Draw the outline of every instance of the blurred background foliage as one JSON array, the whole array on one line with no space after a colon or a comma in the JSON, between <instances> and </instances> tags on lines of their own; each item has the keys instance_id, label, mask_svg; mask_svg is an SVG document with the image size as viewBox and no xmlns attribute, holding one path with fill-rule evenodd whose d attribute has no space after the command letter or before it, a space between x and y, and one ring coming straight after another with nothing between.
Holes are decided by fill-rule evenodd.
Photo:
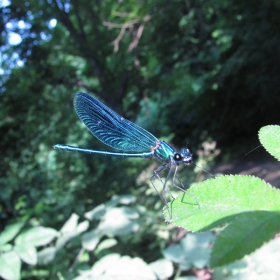
<instances>
[{"instance_id":1,"label":"blurred background foliage","mask_svg":"<svg viewBox=\"0 0 280 280\"><path fill-rule=\"evenodd\" d=\"M1 50L0 125L1 142L0 189L0 230L12 222L25 221L29 226L41 225L59 229L72 214L82 215L96 206L109 200L113 195L130 193L136 196L138 205L146 208L142 214L151 218L141 225L142 233L131 249L127 248L125 242L118 252L142 257L148 261L155 261L159 256L161 250L177 238L176 231L163 238L158 235L158 230L153 230L148 226L158 223L164 226L161 215L162 204L147 181L158 163L139 159L120 159L60 152L52 149L53 144L62 143L103 150L108 149L90 134L75 114L72 103L76 91L88 92L125 117L141 125L160 139L166 140L178 147L189 146L195 153L202 148L202 143L215 141L221 153L215 160L220 161L239 158L258 144L257 131L262 125L280 123L280 80L278 76L280 72L280 2L270 0L253 1L197 0L168 0L124 1L46 0L34 1L2 0L0 11ZM187 187L197 176L192 167L180 170L180 178ZM216 163L210 155L212 166Z\"/></svg>"}]
</instances>

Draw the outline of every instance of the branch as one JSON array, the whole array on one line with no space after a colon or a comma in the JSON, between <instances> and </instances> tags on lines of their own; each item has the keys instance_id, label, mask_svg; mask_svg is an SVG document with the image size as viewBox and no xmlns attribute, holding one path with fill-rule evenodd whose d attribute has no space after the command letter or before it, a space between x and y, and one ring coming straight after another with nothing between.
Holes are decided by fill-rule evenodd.
<instances>
[{"instance_id":1,"label":"branch","mask_svg":"<svg viewBox=\"0 0 280 280\"><path fill-rule=\"evenodd\" d=\"M126 28L127 27L123 27L120 32L118 36L112 43L114 46L114 52L117 52L119 49L119 43L123 36L125 32Z\"/></svg>"},{"instance_id":2,"label":"branch","mask_svg":"<svg viewBox=\"0 0 280 280\"><path fill-rule=\"evenodd\" d=\"M109 27L110 29L113 28L124 28L131 27L135 24L139 22L139 21L140 20L136 19L134 20L133 20L129 22L122 24L118 24L110 22L103 21L103 25Z\"/></svg>"},{"instance_id":3,"label":"branch","mask_svg":"<svg viewBox=\"0 0 280 280\"><path fill-rule=\"evenodd\" d=\"M131 15L131 13L122 12L112 11L112 15L113 14L120 17L130 17Z\"/></svg>"},{"instance_id":4,"label":"branch","mask_svg":"<svg viewBox=\"0 0 280 280\"><path fill-rule=\"evenodd\" d=\"M109 29L116 28L120 28L121 30L119 34L115 40L111 43L114 45L114 52L117 52L119 49L119 43L122 39L125 32L127 28L131 28L136 24L140 22L146 22L150 20L151 16L149 15L144 16L146 17L140 18L138 17L135 19L123 24L119 24L105 21L103 21L103 25L108 27ZM137 47L138 44L143 32L144 28L144 24L143 23L138 27L135 38L133 40L130 44L128 50L128 52L130 52ZM114 12L116 14L120 16L127 16L130 14L126 13L122 13Z\"/></svg>"},{"instance_id":5,"label":"branch","mask_svg":"<svg viewBox=\"0 0 280 280\"><path fill-rule=\"evenodd\" d=\"M130 44L129 49L128 47L128 52L130 52L135 48L136 48L138 44L144 29L144 25L142 25L144 24L140 25L136 33L136 35L134 39Z\"/></svg>"}]
</instances>

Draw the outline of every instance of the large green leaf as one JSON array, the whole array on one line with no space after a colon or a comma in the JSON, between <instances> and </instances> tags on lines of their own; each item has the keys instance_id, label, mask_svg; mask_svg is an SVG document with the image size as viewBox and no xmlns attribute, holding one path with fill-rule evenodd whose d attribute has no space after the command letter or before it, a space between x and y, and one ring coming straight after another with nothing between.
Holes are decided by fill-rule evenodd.
<instances>
[{"instance_id":1,"label":"large green leaf","mask_svg":"<svg viewBox=\"0 0 280 280\"><path fill-rule=\"evenodd\" d=\"M97 247L95 251L96 255L97 254L103 250L109 249L110 248L118 244L118 241L117 240L112 238L107 238L109 239L106 239L100 242Z\"/></svg>"},{"instance_id":2,"label":"large green leaf","mask_svg":"<svg viewBox=\"0 0 280 280\"><path fill-rule=\"evenodd\" d=\"M65 233L57 238L55 246L57 250L59 250L63 248L67 242L68 242L72 239L79 235L80 233L76 230L72 232L69 232Z\"/></svg>"},{"instance_id":3,"label":"large green leaf","mask_svg":"<svg viewBox=\"0 0 280 280\"><path fill-rule=\"evenodd\" d=\"M278 203L280 199L280 191L272 187L259 178L251 176L231 175L219 177L202 182L191 188L185 193L178 197L169 204L169 211L164 208L164 215L167 220L176 225L192 231L199 231L211 229L226 222L230 222L236 214L244 212L260 210L271 211L280 211L280 204Z\"/></svg>"},{"instance_id":4,"label":"large green leaf","mask_svg":"<svg viewBox=\"0 0 280 280\"><path fill-rule=\"evenodd\" d=\"M194 187L190 188L191 195L187 192L178 197L169 204L169 211L163 210L166 220L171 216L170 222L178 226L194 231L203 231L207 230L230 223L226 229L217 237L217 243L214 247L210 263L214 266L220 266L240 258L254 251L280 231L280 226L278 222L280 215L280 191L267 184L261 179L251 176L223 176L208 180L198 184Z\"/></svg>"},{"instance_id":5,"label":"large green leaf","mask_svg":"<svg viewBox=\"0 0 280 280\"><path fill-rule=\"evenodd\" d=\"M122 207L116 207L108 209L105 215L104 216L102 221L98 227L99 230L103 233L109 236L124 235L134 231L138 231L139 227L138 223L134 220L139 217L139 213L134 209L130 207L124 206Z\"/></svg>"},{"instance_id":6,"label":"large green leaf","mask_svg":"<svg viewBox=\"0 0 280 280\"><path fill-rule=\"evenodd\" d=\"M106 212L107 206L105 204L101 204L97 206L91 210L85 213L84 215L87 219L91 220L95 219L99 219L104 216L104 215Z\"/></svg>"},{"instance_id":7,"label":"large green leaf","mask_svg":"<svg viewBox=\"0 0 280 280\"><path fill-rule=\"evenodd\" d=\"M262 127L259 131L259 139L262 144L267 151L273 156L277 159L280 160L280 126L276 125L270 125Z\"/></svg>"},{"instance_id":8,"label":"large green leaf","mask_svg":"<svg viewBox=\"0 0 280 280\"><path fill-rule=\"evenodd\" d=\"M0 233L0 245L4 244L8 242L14 238L18 233L24 225L24 222L19 222L14 224L8 225L7 225L3 232Z\"/></svg>"},{"instance_id":9,"label":"large green leaf","mask_svg":"<svg viewBox=\"0 0 280 280\"><path fill-rule=\"evenodd\" d=\"M101 235L99 231L95 229L95 230L90 231L83 234L82 237L82 246L87 250L91 251L95 249L100 240L100 237Z\"/></svg>"},{"instance_id":10,"label":"large green leaf","mask_svg":"<svg viewBox=\"0 0 280 280\"><path fill-rule=\"evenodd\" d=\"M209 266L209 258L211 250L212 245L215 238L214 234L207 232L199 233L189 233L183 238L181 240L179 244L173 244L163 250L163 254L165 258L171 260L176 263L177 263L181 270L189 270L193 266L200 269Z\"/></svg>"},{"instance_id":11,"label":"large green leaf","mask_svg":"<svg viewBox=\"0 0 280 280\"><path fill-rule=\"evenodd\" d=\"M279 261L280 257L280 253L279 249L280 245L280 238L275 238L267 243L250 255L246 256L242 259L222 268L225 274L224 277L214 278L215 279L245 280L249 279L256 280L262 280L266 279L270 280L274 279L277 280L279 279L280 271Z\"/></svg>"},{"instance_id":12,"label":"large green leaf","mask_svg":"<svg viewBox=\"0 0 280 280\"><path fill-rule=\"evenodd\" d=\"M40 227L38 227L30 228L30 229L20 234L15 240L16 244L27 244L25 243L31 244L35 246L42 246L48 244L53 238L57 236L57 231L51 228L47 228L38 226Z\"/></svg>"},{"instance_id":13,"label":"large green leaf","mask_svg":"<svg viewBox=\"0 0 280 280\"><path fill-rule=\"evenodd\" d=\"M167 279L173 275L174 269L172 262L166 259L160 259L156 261L149 264L150 267L158 277L158 279Z\"/></svg>"},{"instance_id":14,"label":"large green leaf","mask_svg":"<svg viewBox=\"0 0 280 280\"><path fill-rule=\"evenodd\" d=\"M17 253L23 261L31 265L33 265L37 264L37 252L36 248L32 244L28 243L24 244L16 244L14 248L15 252L17 252Z\"/></svg>"},{"instance_id":15,"label":"large green leaf","mask_svg":"<svg viewBox=\"0 0 280 280\"><path fill-rule=\"evenodd\" d=\"M72 214L70 217L65 223L61 229L60 232L64 233L71 232L75 230L76 230L78 223L79 216L77 214L73 213Z\"/></svg>"},{"instance_id":16,"label":"large green leaf","mask_svg":"<svg viewBox=\"0 0 280 280\"><path fill-rule=\"evenodd\" d=\"M280 212L256 211L252 212L246 212L238 214L236 216L230 224L218 235L215 243L213 249L210 262L212 267L228 264L238 259L241 259L246 254L251 253L268 241L273 238L276 234L280 232Z\"/></svg>"},{"instance_id":17,"label":"large green leaf","mask_svg":"<svg viewBox=\"0 0 280 280\"><path fill-rule=\"evenodd\" d=\"M1 245L0 248L0 252L7 252L11 251L13 246L11 245L13 244L6 243L8 244Z\"/></svg>"},{"instance_id":18,"label":"large green leaf","mask_svg":"<svg viewBox=\"0 0 280 280\"><path fill-rule=\"evenodd\" d=\"M43 264L47 264L53 261L55 257L56 253L56 247L51 247L53 246L45 248L44 249L38 252L38 263Z\"/></svg>"},{"instance_id":19,"label":"large green leaf","mask_svg":"<svg viewBox=\"0 0 280 280\"><path fill-rule=\"evenodd\" d=\"M1 254L0 255L0 276L6 280L16 280L20 279L20 275L21 263L20 259L17 254L13 251L5 253Z\"/></svg>"},{"instance_id":20,"label":"large green leaf","mask_svg":"<svg viewBox=\"0 0 280 280\"><path fill-rule=\"evenodd\" d=\"M111 277L114 279L144 279L156 280L157 279L149 265L139 258L138 257L132 258L128 256L121 256L118 254L111 254L104 257L94 264L92 271L93 275L98 279L104 279L101 277L105 275L104 280Z\"/></svg>"}]
</instances>

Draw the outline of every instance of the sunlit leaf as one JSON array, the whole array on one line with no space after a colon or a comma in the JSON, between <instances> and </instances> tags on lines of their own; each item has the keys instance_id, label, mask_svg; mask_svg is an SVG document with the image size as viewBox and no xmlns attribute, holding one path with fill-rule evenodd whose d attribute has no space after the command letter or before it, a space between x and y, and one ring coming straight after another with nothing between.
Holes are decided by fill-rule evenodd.
<instances>
[{"instance_id":1,"label":"sunlit leaf","mask_svg":"<svg viewBox=\"0 0 280 280\"><path fill-rule=\"evenodd\" d=\"M98 230L94 230L83 234L82 237L82 245L85 249L90 251L94 250L99 242L100 238L100 232Z\"/></svg>"},{"instance_id":2,"label":"sunlit leaf","mask_svg":"<svg viewBox=\"0 0 280 280\"><path fill-rule=\"evenodd\" d=\"M16 244L31 244L35 246L42 246L47 244L57 236L57 231L51 228L39 227L34 227L20 234L15 240Z\"/></svg>"},{"instance_id":3,"label":"sunlit leaf","mask_svg":"<svg viewBox=\"0 0 280 280\"><path fill-rule=\"evenodd\" d=\"M128 194L126 195L117 195L113 196L111 200L107 202L107 206L108 206L112 207L117 205L118 204L123 204L127 205L132 203L136 201L136 197L134 195Z\"/></svg>"},{"instance_id":4,"label":"sunlit leaf","mask_svg":"<svg viewBox=\"0 0 280 280\"><path fill-rule=\"evenodd\" d=\"M180 263L185 261L187 258L185 251L182 246L178 244L173 244L175 245L170 245L170 246L163 250L163 252L162 252L165 258L170 260L176 263ZM191 268L191 263L190 266Z\"/></svg>"},{"instance_id":5,"label":"sunlit leaf","mask_svg":"<svg viewBox=\"0 0 280 280\"><path fill-rule=\"evenodd\" d=\"M18 233L24 225L26 223L22 222L19 222L14 224L8 225L5 227L4 231L0 232L0 247L2 243L3 244L4 244L12 240Z\"/></svg>"},{"instance_id":6,"label":"sunlit leaf","mask_svg":"<svg viewBox=\"0 0 280 280\"><path fill-rule=\"evenodd\" d=\"M132 258L128 256L122 256L122 257L118 254L111 254L104 257L95 263L92 269L93 275L99 279L103 279L100 277L111 277L114 279L129 279L140 280L146 279L155 280L157 279L151 268L142 259L138 258Z\"/></svg>"},{"instance_id":7,"label":"sunlit leaf","mask_svg":"<svg viewBox=\"0 0 280 280\"><path fill-rule=\"evenodd\" d=\"M185 236L180 242L180 243L184 250L187 260L192 263L192 265L200 269L204 268L209 266L209 261L211 250L212 245L215 239L213 234L208 232L204 232L202 233L198 233L194 234L190 233Z\"/></svg>"},{"instance_id":8,"label":"sunlit leaf","mask_svg":"<svg viewBox=\"0 0 280 280\"><path fill-rule=\"evenodd\" d=\"M107 238L109 239L106 239L99 243L99 244L96 249L96 254L103 250L108 249L116 245L117 244L118 244L117 240L112 238Z\"/></svg>"},{"instance_id":9,"label":"sunlit leaf","mask_svg":"<svg viewBox=\"0 0 280 280\"><path fill-rule=\"evenodd\" d=\"M20 259L17 254L13 251L1 254L0 255L0 276L5 279L10 280L16 280L20 279L20 275L21 263Z\"/></svg>"},{"instance_id":10,"label":"sunlit leaf","mask_svg":"<svg viewBox=\"0 0 280 280\"><path fill-rule=\"evenodd\" d=\"M280 205L278 202L280 199L280 191L272 187L259 178L251 176L231 175L210 179L198 184L194 187L190 188L187 192L178 197L169 204L169 208L172 216L170 221L176 225L194 231L208 230L222 224L229 222L233 219L233 215L244 212L260 210L273 211L280 211ZM166 220L170 219L169 213L165 208L164 213Z\"/></svg>"},{"instance_id":11,"label":"sunlit leaf","mask_svg":"<svg viewBox=\"0 0 280 280\"><path fill-rule=\"evenodd\" d=\"M69 232L71 232L76 229L78 222L79 216L77 214L73 213L63 226L60 231L60 232L64 233Z\"/></svg>"},{"instance_id":12,"label":"sunlit leaf","mask_svg":"<svg viewBox=\"0 0 280 280\"><path fill-rule=\"evenodd\" d=\"M119 207L117 208L112 208L107 211L103 219L103 220L98 227L99 230L105 234L111 236L122 235L130 233L138 230L139 226L137 223L132 220L136 218L140 215L135 211L133 210L128 207Z\"/></svg>"},{"instance_id":13,"label":"sunlit leaf","mask_svg":"<svg viewBox=\"0 0 280 280\"><path fill-rule=\"evenodd\" d=\"M105 204L100 204L102 205L99 205L90 211L85 213L84 215L87 219L91 220L96 219L100 219L104 215L106 211L106 207Z\"/></svg>"},{"instance_id":14,"label":"sunlit leaf","mask_svg":"<svg viewBox=\"0 0 280 280\"><path fill-rule=\"evenodd\" d=\"M277 159L280 160L280 126L276 125L270 125L262 127L259 131L259 137L260 141L266 150L273 156Z\"/></svg>"},{"instance_id":15,"label":"sunlit leaf","mask_svg":"<svg viewBox=\"0 0 280 280\"><path fill-rule=\"evenodd\" d=\"M38 263L43 264L47 264L53 261L55 257L57 251L55 247L48 247L38 252Z\"/></svg>"},{"instance_id":16,"label":"sunlit leaf","mask_svg":"<svg viewBox=\"0 0 280 280\"><path fill-rule=\"evenodd\" d=\"M37 252L36 247L31 244L27 243L25 244L16 244L14 248L15 252L17 252L17 253L23 261L31 265L35 265L37 262Z\"/></svg>"},{"instance_id":17,"label":"sunlit leaf","mask_svg":"<svg viewBox=\"0 0 280 280\"><path fill-rule=\"evenodd\" d=\"M72 232L69 232L65 233L57 238L56 243L56 249L59 250L63 248L67 242L68 242L72 239L79 235L80 233L76 230Z\"/></svg>"},{"instance_id":18,"label":"sunlit leaf","mask_svg":"<svg viewBox=\"0 0 280 280\"><path fill-rule=\"evenodd\" d=\"M161 260L158 260L149 264L150 267L158 277L160 279L167 279L173 275L174 269L172 262L168 260L164 259L159 259Z\"/></svg>"},{"instance_id":19,"label":"sunlit leaf","mask_svg":"<svg viewBox=\"0 0 280 280\"><path fill-rule=\"evenodd\" d=\"M214 245L213 251L210 262L214 266L220 266L240 258L254 251L280 231L277 221L279 220L280 212L280 206L278 202L280 198L280 191L272 187L260 179L252 176L223 176L208 180L201 183L190 189L191 194L185 193L170 203L170 213L166 209L164 214L167 220L171 212L172 217L171 222L177 225L193 231L205 231L229 223L228 227L218 236L217 241L218 246ZM198 203L194 203L194 196L195 196ZM196 262L196 266L201 266ZM196 252L191 255L195 256Z\"/></svg>"},{"instance_id":20,"label":"sunlit leaf","mask_svg":"<svg viewBox=\"0 0 280 280\"><path fill-rule=\"evenodd\" d=\"M87 230L89 226L89 221L85 221L81 222L79 225L78 223L77 230L80 234L81 233Z\"/></svg>"},{"instance_id":21,"label":"sunlit leaf","mask_svg":"<svg viewBox=\"0 0 280 280\"><path fill-rule=\"evenodd\" d=\"M8 243L9 244L5 244L1 246L0 247L0 251L3 252L7 252L12 250L13 246L12 245Z\"/></svg>"}]
</instances>

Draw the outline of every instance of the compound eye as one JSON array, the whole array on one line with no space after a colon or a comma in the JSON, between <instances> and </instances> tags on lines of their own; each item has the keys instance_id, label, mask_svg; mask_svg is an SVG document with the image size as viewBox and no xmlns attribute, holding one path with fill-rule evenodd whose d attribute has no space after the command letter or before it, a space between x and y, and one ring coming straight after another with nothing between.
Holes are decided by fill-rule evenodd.
<instances>
[{"instance_id":1,"label":"compound eye","mask_svg":"<svg viewBox=\"0 0 280 280\"><path fill-rule=\"evenodd\" d=\"M174 155L174 160L177 161L181 161L182 159L182 158L181 154L177 153Z\"/></svg>"}]
</instances>

